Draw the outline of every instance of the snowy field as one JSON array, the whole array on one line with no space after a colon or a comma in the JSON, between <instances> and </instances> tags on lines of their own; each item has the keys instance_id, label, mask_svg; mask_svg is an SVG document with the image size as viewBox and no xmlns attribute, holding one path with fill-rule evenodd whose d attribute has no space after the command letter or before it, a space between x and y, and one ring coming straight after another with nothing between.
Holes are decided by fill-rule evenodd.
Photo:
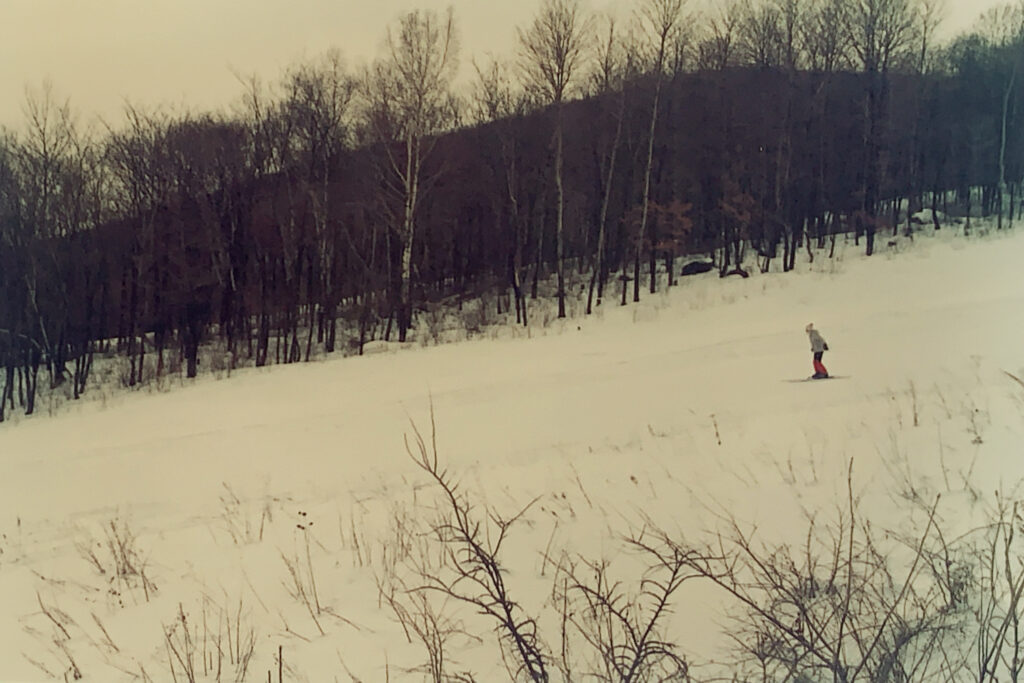
<instances>
[{"instance_id":1,"label":"snowy field","mask_svg":"<svg viewBox=\"0 0 1024 683\"><path fill-rule=\"evenodd\" d=\"M429 680L427 650L380 595L391 586L407 604L426 594L445 631L447 672L471 672L477 681L508 680L493 623L466 606L433 593L401 593L425 581L414 570L440 556L427 528L444 508L439 490L406 453L414 422L429 443L431 403L436 421L437 454L483 519L485 508L509 518L534 501L509 531L500 557L512 596L537 625L547 652L562 654L562 633L552 592L559 580L558 565L606 560L622 585L637 590L640 570L622 538L651 526L696 543L733 521L767 543L802 541L810 517L831 518L844 508L849 466L861 514L894 534L923 522L939 493L935 516L954 537L991 512L997 493L1015 501L1023 478L1024 391L1006 372L1024 376L1024 231L961 237L947 230L867 259L851 245L837 259L798 264L799 272L721 281L712 274L682 279L679 287L624 308L607 302L596 316L532 332L531 338L490 339L240 373L161 393L120 394L0 427L0 681L84 680L89 681L337 681ZM733 607L708 582L693 578L676 591L664 634L693 665L692 674L729 671ZM824 364L842 379L802 383L812 367L804 326L812 320L830 345ZM593 660L577 639L576 662Z\"/></svg>"}]
</instances>

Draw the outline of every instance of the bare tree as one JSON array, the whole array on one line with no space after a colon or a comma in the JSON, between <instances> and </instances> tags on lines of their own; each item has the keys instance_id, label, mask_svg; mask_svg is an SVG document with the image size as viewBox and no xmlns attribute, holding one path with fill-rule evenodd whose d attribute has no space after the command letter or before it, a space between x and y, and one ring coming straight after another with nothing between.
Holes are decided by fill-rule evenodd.
<instances>
[{"instance_id":1,"label":"bare tree","mask_svg":"<svg viewBox=\"0 0 1024 683\"><path fill-rule=\"evenodd\" d=\"M21 137L4 134L0 142L0 253L0 269L4 270L5 303L0 309L0 348L7 377L0 395L0 403L14 404L14 377L18 378L18 398L28 415L35 411L39 370L46 366L51 390L68 380L68 363L74 363L72 393L75 399L81 395L91 369L97 325L107 299L101 283L101 261L107 257L96 249L95 228L106 220L103 171L93 131L80 127L67 100L59 100L48 82L39 90L27 89L24 107L25 125Z\"/></svg>"},{"instance_id":2,"label":"bare tree","mask_svg":"<svg viewBox=\"0 0 1024 683\"><path fill-rule=\"evenodd\" d=\"M741 13L737 33L737 51L741 59L747 64L762 68L772 68L780 65L784 58L782 51L783 42L782 13L779 7L763 0L756 3L748 0L741 7Z\"/></svg>"},{"instance_id":3,"label":"bare tree","mask_svg":"<svg viewBox=\"0 0 1024 683\"><path fill-rule=\"evenodd\" d=\"M554 170L556 190L556 254L558 317L565 318L564 244L563 123L563 104L580 76L584 47L589 33L590 21L584 16L579 0L545 0L537 16L529 27L518 31L521 61L527 85L540 99L552 104L555 118L554 135Z\"/></svg>"},{"instance_id":4,"label":"bare tree","mask_svg":"<svg viewBox=\"0 0 1024 683\"><path fill-rule=\"evenodd\" d=\"M914 18L915 22L914 31L916 37L917 51L914 62L913 69L918 74L929 74L933 69L934 56L937 30L944 20L946 13L947 0L919 0L914 8Z\"/></svg>"},{"instance_id":5,"label":"bare tree","mask_svg":"<svg viewBox=\"0 0 1024 683\"><path fill-rule=\"evenodd\" d=\"M67 304L64 313L62 340L57 346L57 355L51 359L51 371L58 380L67 361L72 363L72 395L76 400L84 392L91 371L97 340L103 338L106 332L109 289L106 271L107 254L97 246L96 231L111 218L108 177L103 162L100 144L91 130L83 131L74 126L71 131L71 141L61 172L58 217L65 239L51 246L52 261L64 274L62 293Z\"/></svg>"},{"instance_id":6,"label":"bare tree","mask_svg":"<svg viewBox=\"0 0 1024 683\"><path fill-rule=\"evenodd\" d=\"M829 74L846 67L850 61L850 35L847 29L849 8L844 0L811 0L813 4L809 7L807 20L803 23L802 40L807 55L808 65L812 70Z\"/></svg>"},{"instance_id":7,"label":"bare tree","mask_svg":"<svg viewBox=\"0 0 1024 683\"><path fill-rule=\"evenodd\" d=\"M849 5L849 18L850 43L859 64L864 72L871 75L887 76L891 68L899 62L913 45L915 12L912 0L857 0Z\"/></svg>"},{"instance_id":8,"label":"bare tree","mask_svg":"<svg viewBox=\"0 0 1024 683\"><path fill-rule=\"evenodd\" d=\"M736 40L742 12L739 0L727 0L724 5L716 5L716 11L708 16L705 36L698 44L698 67L707 70L723 70L734 63L736 56Z\"/></svg>"},{"instance_id":9,"label":"bare tree","mask_svg":"<svg viewBox=\"0 0 1024 683\"><path fill-rule=\"evenodd\" d=\"M245 91L242 99L240 121L245 130L247 154L248 189L247 200L254 206L257 202L257 187L281 186L270 179L275 178L290 178L294 172L297 142L295 117L288 115L288 109L283 101L276 99L272 91L253 76L244 82ZM247 259L254 262L256 286L258 294L250 305L255 309L255 349L249 344L249 351L257 368L266 365L270 359L271 333L277 307L275 299L279 267L285 271L285 281L290 273L290 257L295 246L295 234L292 228L293 193L288 200L287 216L273 221L280 245L274 244L274 230L252 230L252 241ZM240 323L249 337L249 316L244 303L239 311ZM276 213L279 203L271 193L271 205ZM292 183L285 182L286 193L292 192ZM244 265L240 263L235 266L240 272Z\"/></svg>"},{"instance_id":10,"label":"bare tree","mask_svg":"<svg viewBox=\"0 0 1024 683\"><path fill-rule=\"evenodd\" d=\"M26 390L26 414L34 412L38 372L44 360L50 370L51 386L57 386L66 379L62 351L68 316L71 308L65 270L55 251L56 241L68 238L70 226L67 213L62 215L62 199L72 194L73 175L68 172L76 141L76 126L68 101L58 101L50 83L45 83L40 91L27 90L24 108L27 127L16 148L17 171L20 177L20 245L23 261L21 272L26 300L26 334L36 342L23 355L23 374Z\"/></svg>"},{"instance_id":11,"label":"bare tree","mask_svg":"<svg viewBox=\"0 0 1024 683\"><path fill-rule=\"evenodd\" d=\"M314 269L319 288L318 301L310 301L305 358L310 359L314 329L319 329L320 340L324 341L328 352L334 352L337 309L340 299L336 258L339 251L338 232L332 224L330 188L335 164L350 141L349 109L355 92L356 80L350 77L338 52L330 52L320 61L297 66L290 71L285 80L285 115L289 117L297 142L295 171L301 192L308 203L313 220L313 235L315 254Z\"/></svg>"},{"instance_id":12,"label":"bare tree","mask_svg":"<svg viewBox=\"0 0 1024 683\"><path fill-rule=\"evenodd\" d=\"M702 28L699 19L699 15L695 12L691 16L689 21L684 21L676 32L667 54L667 71L672 77L676 78L697 66L699 53L698 40Z\"/></svg>"},{"instance_id":13,"label":"bare tree","mask_svg":"<svg viewBox=\"0 0 1024 683\"><path fill-rule=\"evenodd\" d=\"M881 179L881 158L888 97L890 69L914 47L913 40L914 14L912 0L856 0L850 3L849 23L850 43L859 65L867 80L865 111L865 148L866 152L862 207L866 237L866 254L873 254Z\"/></svg>"},{"instance_id":14,"label":"bare tree","mask_svg":"<svg viewBox=\"0 0 1024 683\"><path fill-rule=\"evenodd\" d=\"M474 63L477 76L474 99L477 105L476 118L479 123L490 122L497 136L502 165L503 183L503 193L508 202L512 234L509 258L509 278L515 300L517 323L528 324L526 298L523 282L524 252L528 235L528 216L522 205L521 196L522 170L520 164L523 128L523 119L528 110L528 99L526 93L515 84L509 65L496 59L484 68Z\"/></svg>"},{"instance_id":15,"label":"bare tree","mask_svg":"<svg viewBox=\"0 0 1024 683\"><path fill-rule=\"evenodd\" d=\"M639 301L639 268L641 253L647 231L655 139L667 55L683 21L684 0L643 0L637 15L641 30L646 35L653 53L650 68L654 81L654 91L647 135L647 145L641 202L641 214L636 244L636 255L634 263L634 280L633 301ZM650 293L656 292L655 251L652 244L650 264Z\"/></svg>"},{"instance_id":16,"label":"bare tree","mask_svg":"<svg viewBox=\"0 0 1024 683\"><path fill-rule=\"evenodd\" d=\"M589 284L586 313L591 315L596 285L599 305L602 297L606 270L606 241L608 213L619 150L622 141L630 79L636 75L637 67L635 56L636 52L629 38L625 40L617 34L614 18L608 17L605 38L600 44L596 71L593 80L593 92L597 97L614 98L614 132L602 157L603 162L602 193L594 265Z\"/></svg>"},{"instance_id":17,"label":"bare tree","mask_svg":"<svg viewBox=\"0 0 1024 683\"><path fill-rule=\"evenodd\" d=\"M27 90L24 108L27 126L19 146L19 159L23 174L28 184L26 198L26 216L37 235L46 238L61 236L63 226L58 219L58 195L60 188L60 176L64 168L64 162L73 145L74 125L68 100L58 101L51 84L45 83L40 91Z\"/></svg>"},{"instance_id":18,"label":"bare tree","mask_svg":"<svg viewBox=\"0 0 1024 683\"><path fill-rule=\"evenodd\" d=\"M998 51L1006 55L1009 71L1002 85L998 153L998 178L996 188L997 224L1000 230L1003 226L1005 206L1004 199L1006 192L1006 153L1008 134L1008 123L1012 116L1011 102L1022 61L1021 53L1024 49L1024 2L1019 1L1015 4L1008 4L992 8L980 18L978 29L982 36Z\"/></svg>"},{"instance_id":19,"label":"bare tree","mask_svg":"<svg viewBox=\"0 0 1024 683\"><path fill-rule=\"evenodd\" d=\"M148 113L129 105L125 110L125 125L123 129L108 131L105 158L112 177L115 209L131 229L128 247L120 264L123 292L119 325L119 341L129 359L129 375L124 380L128 386L135 386L143 381L145 350L145 338L142 315L146 271L155 252L154 245L155 226L159 210L168 203L172 185L169 166L166 162L166 137L169 121L167 114L159 112Z\"/></svg>"},{"instance_id":20,"label":"bare tree","mask_svg":"<svg viewBox=\"0 0 1024 683\"><path fill-rule=\"evenodd\" d=\"M922 209L924 204L924 194L921 164L924 156L920 152L922 142L924 123L924 102L932 83L925 77L930 74L932 67L935 37L935 33L943 18L945 0L918 0L914 8L914 33L916 46L911 65L911 70L919 76L914 93L914 114L910 124L910 146L906 177L907 194L906 229L907 234L911 234L913 213ZM894 221L894 234L898 228Z\"/></svg>"},{"instance_id":21,"label":"bare tree","mask_svg":"<svg viewBox=\"0 0 1024 683\"><path fill-rule=\"evenodd\" d=\"M810 0L799 33L808 68L820 74L820 82L813 95L811 103L814 118L823 122L829 119L834 73L843 69L850 63L849 34L847 30L847 8L844 0ZM816 233L818 249L825 246L825 233L829 230L829 214L835 221L835 212L829 212L830 202L828 178L831 174L833 153L830 148L830 138L827 125L819 125L817 129L815 155L817 159L813 173L814 182L812 215ZM810 240L806 242L809 258L813 259Z\"/></svg>"},{"instance_id":22,"label":"bare tree","mask_svg":"<svg viewBox=\"0 0 1024 683\"><path fill-rule=\"evenodd\" d=\"M777 6L780 13L781 43L781 56L782 66L792 72L804 65L805 47L802 43L802 33L808 17L808 11L809 0L775 0Z\"/></svg>"},{"instance_id":23,"label":"bare tree","mask_svg":"<svg viewBox=\"0 0 1024 683\"><path fill-rule=\"evenodd\" d=\"M21 353L28 340L24 332L24 281L21 271L20 246L23 242L23 231L20 225L22 212L21 205L21 187L16 158L16 141L13 135L5 131L0 131L0 286L5 293L0 299L0 359L4 372L4 383L0 391L0 422L4 421L7 404L12 411L15 406L15 375L21 361Z\"/></svg>"},{"instance_id":24,"label":"bare tree","mask_svg":"<svg viewBox=\"0 0 1024 683\"><path fill-rule=\"evenodd\" d=\"M437 135L455 121L455 108L450 85L457 69L458 47L454 17L450 9L443 17L432 11L415 10L402 17L395 28L387 32L387 55L378 61L363 75L362 88L369 127L382 144L390 173L396 181L402 207L396 216L395 231L401 240L401 258L397 306L400 341L404 341L411 322L412 306L413 251L415 242L417 209L422 200L424 163L434 146Z\"/></svg>"},{"instance_id":25,"label":"bare tree","mask_svg":"<svg viewBox=\"0 0 1024 683\"><path fill-rule=\"evenodd\" d=\"M225 117L186 115L172 121L166 136L167 163L172 177L172 200L166 211L167 219L161 221L160 233L163 243L158 249L165 257L168 268L160 297L165 303L164 328L177 330L188 378L196 377L199 347L209 323L213 321L217 312L217 300L226 294L228 305L233 297L239 270L229 253L237 247L238 233L249 211L244 186L249 182L247 129L242 122ZM222 327L229 328L232 316L220 305ZM158 342L158 354L163 345Z\"/></svg>"}]
</instances>

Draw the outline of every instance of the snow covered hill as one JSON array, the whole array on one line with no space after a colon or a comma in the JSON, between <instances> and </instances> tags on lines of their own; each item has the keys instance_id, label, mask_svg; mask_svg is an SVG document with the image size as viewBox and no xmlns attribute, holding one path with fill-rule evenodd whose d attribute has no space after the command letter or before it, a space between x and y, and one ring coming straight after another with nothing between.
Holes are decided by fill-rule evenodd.
<instances>
[{"instance_id":1,"label":"snow covered hill","mask_svg":"<svg viewBox=\"0 0 1024 683\"><path fill-rule=\"evenodd\" d=\"M936 495L942 494L934 517L951 539L989 518L998 492L1012 502L1024 480L1024 391L1006 372L1024 376L1024 232L990 233L984 237L921 236L901 255L855 255L801 265L799 273L754 275L749 280L685 277L678 288L623 308L608 302L597 315L530 338L482 340L303 365L240 372L226 382L210 378L163 394L126 395L73 407L0 429L0 681L430 680L425 647L383 596L413 604L422 594L445 625L446 672L472 672L477 681L507 680L493 623L470 607L437 595L401 591L423 582L414 567L441 556L427 529L444 509L443 497L409 455L417 453L412 424L424 435L429 449L431 404L440 462L481 516L486 508L510 517L534 501L508 532L500 563L523 614L536 616L541 642L553 658L564 651L557 610L558 566L608 560L609 570L638 591L642 560L629 552L622 537L656 528L696 544L734 522L767 543L802 543L810 518L839 519L847 499L847 474L851 470L859 511L895 536L923 532ZM724 593L692 578L675 593L665 637L691 665L692 677L739 666L726 634L735 612ZM829 370L845 378L828 382L794 382L812 372L804 326L812 320L829 342ZM583 641L573 641L579 662L593 661Z\"/></svg>"}]
</instances>

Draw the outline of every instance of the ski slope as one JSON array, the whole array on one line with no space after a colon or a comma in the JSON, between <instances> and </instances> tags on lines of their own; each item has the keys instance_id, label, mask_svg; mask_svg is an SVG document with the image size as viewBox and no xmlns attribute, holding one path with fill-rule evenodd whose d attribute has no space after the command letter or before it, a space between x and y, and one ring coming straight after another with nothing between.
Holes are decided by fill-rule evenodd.
<instances>
[{"instance_id":1,"label":"ski slope","mask_svg":"<svg viewBox=\"0 0 1024 683\"><path fill-rule=\"evenodd\" d=\"M648 520L689 538L713 531L725 516L753 525L765 539L799 539L808 513L830 511L844 495L851 458L856 489L878 524L902 524L899 491L912 481L920 492L942 492L944 520L963 525L983 506L969 491L1012 491L1023 480L1024 392L1005 373L1024 369L1024 232L962 237L948 230L868 259L851 245L835 259L800 264L797 272L722 281L712 274L682 279L678 287L622 308L613 297L592 317L556 322L546 329L493 331L492 338L307 364L237 372L227 381L208 378L165 392L118 393L0 427L0 681L62 680L77 668L85 681L186 680L168 643L182 612L204 637L206 663L213 661L213 623L233 622L243 636L246 680L277 680L279 651L284 680L423 680L424 653L377 598L379 578L402 564L410 529L433 518L437 496L405 451L413 422L429 438L432 404L440 458L474 501L510 515L537 499L511 533L505 565L523 608L540 612L550 597L555 556L618 557L621 536ZM680 592L675 641L694 662L724 661L722 601L697 586ZM452 670L472 670L480 681L505 679L492 632L468 611L450 606L474 637L452 642ZM812 371L804 325L813 321L831 346L824 363L843 380L793 383ZM293 568L313 575L322 612L315 620L294 591ZM109 542L130 533L135 567L146 574L119 576ZM222 654L225 681L239 673Z\"/></svg>"}]
</instances>

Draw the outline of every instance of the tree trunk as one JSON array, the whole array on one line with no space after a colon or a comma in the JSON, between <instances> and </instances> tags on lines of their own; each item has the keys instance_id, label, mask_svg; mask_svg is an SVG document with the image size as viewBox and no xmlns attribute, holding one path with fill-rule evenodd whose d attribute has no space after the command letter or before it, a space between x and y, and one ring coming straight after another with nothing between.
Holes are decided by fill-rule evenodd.
<instances>
[{"instance_id":1,"label":"tree trunk","mask_svg":"<svg viewBox=\"0 0 1024 683\"><path fill-rule=\"evenodd\" d=\"M77 382L76 393L76 398L85 392L87 381L92 368L94 357L94 346L91 340L86 343L86 348L85 353L80 356L76 365L76 378Z\"/></svg>"},{"instance_id":2,"label":"tree trunk","mask_svg":"<svg viewBox=\"0 0 1024 683\"><path fill-rule=\"evenodd\" d=\"M563 174L563 137L562 104L559 100L556 104L556 149L555 168L557 203L556 232L556 259L557 281L558 318L566 318L565 299L564 262L564 197Z\"/></svg>"},{"instance_id":3,"label":"tree trunk","mask_svg":"<svg viewBox=\"0 0 1024 683\"><path fill-rule=\"evenodd\" d=\"M512 229L513 244L509 258L509 276L515 302L517 324L527 325L526 299L522 279L524 238L527 232L523 225L519 199L516 189L517 167L514 146L510 143L502 147L506 160L506 189L511 208L510 222Z\"/></svg>"},{"instance_id":4,"label":"tree trunk","mask_svg":"<svg viewBox=\"0 0 1024 683\"><path fill-rule=\"evenodd\" d=\"M871 256L875 250L876 221L878 213L881 173L881 134L887 74L880 72L876 69L868 69L867 115L866 128L866 148L867 152L863 211L866 217L864 228L866 240L866 255Z\"/></svg>"},{"instance_id":5,"label":"tree trunk","mask_svg":"<svg viewBox=\"0 0 1024 683\"><path fill-rule=\"evenodd\" d=\"M531 299L535 300L538 298L539 278L542 267L544 235L545 233L544 227L546 219L546 211L544 205L544 195L540 196L537 219L537 238L535 254L535 260L532 277L531 290Z\"/></svg>"},{"instance_id":6,"label":"tree trunk","mask_svg":"<svg viewBox=\"0 0 1024 683\"><path fill-rule=\"evenodd\" d=\"M334 353L336 349L336 334L337 304L333 300L327 306L323 314L324 337L325 351L328 353Z\"/></svg>"},{"instance_id":7,"label":"tree trunk","mask_svg":"<svg viewBox=\"0 0 1024 683\"><path fill-rule=\"evenodd\" d=\"M1002 229L1004 210L1003 201L1006 188L1006 156L1007 134L1007 123L1010 99L1016 78L1017 68L1017 61L1015 60L1007 86L1004 92L1001 121L999 161L999 176L996 197L998 217L997 222L997 229Z\"/></svg>"},{"instance_id":8,"label":"tree trunk","mask_svg":"<svg viewBox=\"0 0 1024 683\"><path fill-rule=\"evenodd\" d=\"M1015 219L1017 189L1018 185L1017 183L1010 183L1010 195L1008 216L1009 226L1011 228Z\"/></svg>"},{"instance_id":9,"label":"tree trunk","mask_svg":"<svg viewBox=\"0 0 1024 683\"><path fill-rule=\"evenodd\" d=\"M627 272L628 262L623 252L622 261L622 265L620 278L622 287L621 290L621 301L620 305L625 306L627 303L627 296L629 277Z\"/></svg>"},{"instance_id":10,"label":"tree trunk","mask_svg":"<svg viewBox=\"0 0 1024 683\"><path fill-rule=\"evenodd\" d=\"M814 259L814 253L811 244L811 237L809 232L810 228L810 218L804 224L805 235L804 236L804 244L807 254L809 263L813 263ZM814 219L820 235L822 234L821 221L821 217L819 217ZM795 254L794 256L794 268L795 266Z\"/></svg>"},{"instance_id":11,"label":"tree trunk","mask_svg":"<svg viewBox=\"0 0 1024 683\"><path fill-rule=\"evenodd\" d=\"M639 302L640 263L647 225L653 160L653 150L662 83L660 71L660 58L658 66L659 71L657 79L648 130L647 151L641 205L641 219L636 242L636 254L634 264L634 289L633 298L634 302ZM655 290L653 279L655 275L652 268L651 276L652 280L652 294Z\"/></svg>"},{"instance_id":12,"label":"tree trunk","mask_svg":"<svg viewBox=\"0 0 1024 683\"><path fill-rule=\"evenodd\" d=\"M40 352L33 348L26 352L24 371L25 391L25 415L32 415L35 410L38 382L38 373L41 361Z\"/></svg>"},{"instance_id":13,"label":"tree trunk","mask_svg":"<svg viewBox=\"0 0 1024 683\"><path fill-rule=\"evenodd\" d=\"M5 382L0 393L0 424L5 420L5 407L9 401L12 411L14 407L13 399L14 381L15 380L14 373L15 367L12 360L8 359L6 363L5 374Z\"/></svg>"},{"instance_id":14,"label":"tree trunk","mask_svg":"<svg viewBox=\"0 0 1024 683\"><path fill-rule=\"evenodd\" d=\"M586 313L589 316L592 312L592 306L595 288L599 280L603 283L602 272L604 268L604 258L607 217L610 202L613 177L625 114L625 86L620 97L620 105L616 125L616 130L609 156L607 173L605 180L599 222L599 229L595 262L589 285ZM600 305L601 293L599 288L598 302Z\"/></svg>"},{"instance_id":15,"label":"tree trunk","mask_svg":"<svg viewBox=\"0 0 1024 683\"><path fill-rule=\"evenodd\" d=\"M316 324L316 315L319 307L313 303L309 303L308 327L307 338L305 348L304 358L306 362L310 362L313 343L314 331Z\"/></svg>"},{"instance_id":16,"label":"tree trunk","mask_svg":"<svg viewBox=\"0 0 1024 683\"><path fill-rule=\"evenodd\" d=\"M973 194L971 188L967 187L965 194L965 210L966 212L964 233L965 235L969 234L971 227L971 216L973 207L972 204Z\"/></svg>"},{"instance_id":17,"label":"tree trunk","mask_svg":"<svg viewBox=\"0 0 1024 683\"><path fill-rule=\"evenodd\" d=\"M397 315L399 330L399 342L405 342L408 329L411 323L411 275L414 232L414 213L418 190L419 156L418 141L411 134L406 141L407 158L406 163L404 212L403 221L403 236L398 307Z\"/></svg>"},{"instance_id":18,"label":"tree trunk","mask_svg":"<svg viewBox=\"0 0 1024 683\"><path fill-rule=\"evenodd\" d=\"M653 245L653 243L657 238L652 234L652 245L649 251L649 281L649 293L654 294L657 290L656 282L657 262L657 252Z\"/></svg>"},{"instance_id":19,"label":"tree trunk","mask_svg":"<svg viewBox=\"0 0 1024 683\"><path fill-rule=\"evenodd\" d=\"M138 345L139 352L138 354L137 377L133 386L142 384L144 380L144 364L145 356L146 334L144 330L140 330Z\"/></svg>"},{"instance_id":20,"label":"tree trunk","mask_svg":"<svg viewBox=\"0 0 1024 683\"><path fill-rule=\"evenodd\" d=\"M129 370L128 387L136 386L136 356L135 352L137 317L138 303L138 270L134 263L131 267L130 281L129 288L130 288L128 318L126 334L127 344L127 354L129 358Z\"/></svg>"}]
</instances>

